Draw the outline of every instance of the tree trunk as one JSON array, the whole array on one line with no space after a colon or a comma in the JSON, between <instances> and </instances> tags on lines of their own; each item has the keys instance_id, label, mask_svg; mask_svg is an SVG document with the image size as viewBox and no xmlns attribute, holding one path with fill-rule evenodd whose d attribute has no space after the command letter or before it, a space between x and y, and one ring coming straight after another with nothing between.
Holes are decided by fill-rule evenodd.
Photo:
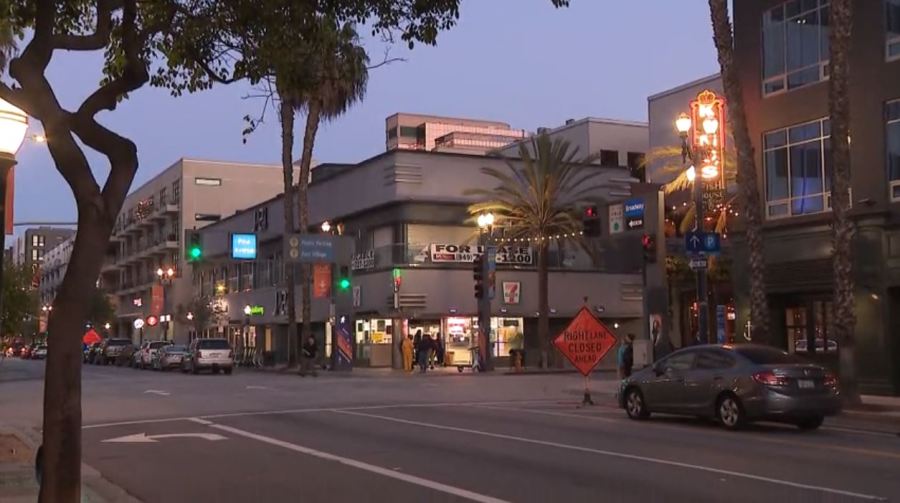
<instances>
[{"instance_id":1,"label":"tree trunk","mask_svg":"<svg viewBox=\"0 0 900 503\"><path fill-rule=\"evenodd\" d=\"M300 224L300 233L304 234L309 232L308 187L314 144L321 116L321 101L314 99L309 102L300 165L300 179L298 185L298 200ZM311 327L311 268L309 264L302 264L300 278L302 292L302 340L306 340L312 334Z\"/></svg>"},{"instance_id":2,"label":"tree trunk","mask_svg":"<svg viewBox=\"0 0 900 503\"><path fill-rule=\"evenodd\" d=\"M732 28L728 13L727 0L709 0L711 18L714 34L714 41L717 51L730 118L729 122L737 150L737 182L739 189L739 200L745 220L747 245L749 254L750 291L752 338L754 342L772 342L770 331L770 317L765 287L765 267L762 228L763 218L761 210L761 203L754 156L754 150L749 131L744 107L741 84L734 62Z\"/></svg>"},{"instance_id":3,"label":"tree trunk","mask_svg":"<svg viewBox=\"0 0 900 503\"><path fill-rule=\"evenodd\" d=\"M282 161L284 192L284 235L296 232L296 227L294 217L294 191L293 174L294 170L293 157L295 109L291 99L281 96L280 119L282 127ZM288 363L290 367L298 363L297 324L297 317L295 301L296 293L295 268L293 263L289 262L287 257L283 257L284 279L286 286L286 297L288 324Z\"/></svg>"},{"instance_id":4,"label":"tree trunk","mask_svg":"<svg viewBox=\"0 0 900 503\"><path fill-rule=\"evenodd\" d=\"M548 255L549 251L549 240L541 240L538 247L538 282L539 298L538 337L540 342L542 353L542 366L548 369L551 365L551 360L555 360L552 353L552 345L550 340L549 317L549 259Z\"/></svg>"},{"instance_id":5,"label":"tree trunk","mask_svg":"<svg viewBox=\"0 0 900 503\"><path fill-rule=\"evenodd\" d=\"M860 402L855 360L855 338L854 285L851 248L854 235L854 224L849 214L850 206L850 150L849 55L852 19L852 0L832 0L830 11L830 63L829 96L831 125L832 181L831 193L833 224L834 314L831 332L839 342L839 360L843 397L846 402L856 404Z\"/></svg>"},{"instance_id":6,"label":"tree trunk","mask_svg":"<svg viewBox=\"0 0 900 503\"><path fill-rule=\"evenodd\" d=\"M81 472L81 381L82 351L81 338L89 307L84 294L94 289L99 274L112 227L112 218L100 214L93 201L80 201L78 207L78 231L67 271L54 302L53 316L49 320L48 332L53 334L53 341L49 346L45 374L42 459L43 469L39 499L41 503L74 502L80 501Z\"/></svg>"}]
</instances>

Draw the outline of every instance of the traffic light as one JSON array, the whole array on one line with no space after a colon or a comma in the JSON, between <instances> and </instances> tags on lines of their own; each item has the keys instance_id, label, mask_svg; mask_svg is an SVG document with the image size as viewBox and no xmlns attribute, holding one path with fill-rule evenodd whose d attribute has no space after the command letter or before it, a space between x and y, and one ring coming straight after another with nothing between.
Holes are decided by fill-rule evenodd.
<instances>
[{"instance_id":1,"label":"traffic light","mask_svg":"<svg viewBox=\"0 0 900 503\"><path fill-rule=\"evenodd\" d=\"M186 230L185 235L186 257L189 262L197 262L203 259L203 249L201 237L197 230Z\"/></svg>"},{"instance_id":2,"label":"traffic light","mask_svg":"<svg viewBox=\"0 0 900 503\"><path fill-rule=\"evenodd\" d=\"M590 205L584 209L582 220L583 226L583 235L586 237L599 237L601 234L601 223L597 207L596 205Z\"/></svg>"},{"instance_id":3,"label":"traffic light","mask_svg":"<svg viewBox=\"0 0 900 503\"><path fill-rule=\"evenodd\" d=\"M644 234L642 237L642 242L643 256L645 263L656 263L657 246L655 237L649 234Z\"/></svg>"},{"instance_id":4,"label":"traffic light","mask_svg":"<svg viewBox=\"0 0 900 503\"><path fill-rule=\"evenodd\" d=\"M339 291L345 291L349 289L351 285L351 282L349 276L349 269L345 266L341 266L339 272L338 285Z\"/></svg>"},{"instance_id":5,"label":"traffic light","mask_svg":"<svg viewBox=\"0 0 900 503\"><path fill-rule=\"evenodd\" d=\"M473 273L475 296L478 300L484 298L485 291L484 278L484 261L485 259L483 255L478 255L473 262Z\"/></svg>"}]
</instances>

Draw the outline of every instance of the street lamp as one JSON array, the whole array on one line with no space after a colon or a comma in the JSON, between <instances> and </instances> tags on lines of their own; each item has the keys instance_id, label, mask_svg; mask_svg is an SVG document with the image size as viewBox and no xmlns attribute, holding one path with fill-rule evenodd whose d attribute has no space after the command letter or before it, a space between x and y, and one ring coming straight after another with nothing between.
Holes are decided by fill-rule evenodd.
<instances>
[{"instance_id":1,"label":"street lamp","mask_svg":"<svg viewBox=\"0 0 900 503\"><path fill-rule=\"evenodd\" d=\"M4 228L0 237L0 250L4 250L6 231L5 227L6 217L5 211L6 205L7 182L10 170L16 164L15 155L25 138L28 125L28 116L24 111L0 98L0 223ZM0 285L3 280L3 264L0 262ZM0 309L2 309L2 293L0 293Z\"/></svg>"},{"instance_id":2,"label":"street lamp","mask_svg":"<svg viewBox=\"0 0 900 503\"><path fill-rule=\"evenodd\" d=\"M712 91L704 90L691 103L691 114L682 113L675 119L675 128L682 141L682 161L684 165L689 158L693 165L686 170L686 177L692 184L692 191L695 207L695 231L703 234L704 208L704 187L706 183L716 182L721 177L724 155L724 136L723 132L724 112L724 101ZM697 276L698 335L703 340L710 338L708 318L708 284L705 266L696 270ZM699 180L698 171L694 166L699 166Z\"/></svg>"},{"instance_id":3,"label":"street lamp","mask_svg":"<svg viewBox=\"0 0 900 503\"><path fill-rule=\"evenodd\" d=\"M246 316L250 316L252 312L252 309L250 305L245 305L243 311Z\"/></svg>"},{"instance_id":4,"label":"street lamp","mask_svg":"<svg viewBox=\"0 0 900 503\"><path fill-rule=\"evenodd\" d=\"M489 263L488 257L492 256L494 252L491 242L495 220L495 215L490 212L478 214L477 223L479 230L479 244L482 252L481 269L481 276L486 283L483 295L477 300L478 314L478 323L482 336L478 346L482 349L482 360L485 369L492 370L492 346L490 338L491 330L491 297L490 293L493 289L493 264Z\"/></svg>"},{"instance_id":5,"label":"street lamp","mask_svg":"<svg viewBox=\"0 0 900 503\"><path fill-rule=\"evenodd\" d=\"M321 228L322 232L326 233L330 233L332 227L329 221L325 220L321 225Z\"/></svg>"},{"instance_id":6,"label":"street lamp","mask_svg":"<svg viewBox=\"0 0 900 503\"><path fill-rule=\"evenodd\" d=\"M495 217L493 213L489 212L487 213L483 213L478 215L477 219L477 223L480 229L484 230L489 229L493 226L495 221Z\"/></svg>"}]
</instances>

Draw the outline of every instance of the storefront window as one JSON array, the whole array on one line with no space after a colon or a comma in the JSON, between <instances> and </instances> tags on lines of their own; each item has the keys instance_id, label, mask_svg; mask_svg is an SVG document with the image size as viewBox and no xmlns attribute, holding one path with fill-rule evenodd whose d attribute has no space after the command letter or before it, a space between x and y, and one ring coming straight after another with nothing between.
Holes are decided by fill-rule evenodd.
<instances>
[{"instance_id":1,"label":"storefront window","mask_svg":"<svg viewBox=\"0 0 900 503\"><path fill-rule=\"evenodd\" d=\"M492 318L491 326L494 345L494 357L501 357L508 356L511 350L524 350L524 318Z\"/></svg>"},{"instance_id":2,"label":"storefront window","mask_svg":"<svg viewBox=\"0 0 900 503\"><path fill-rule=\"evenodd\" d=\"M444 333L445 350L447 355L445 359L453 365L469 365L472 361L472 357L470 349L475 345L475 319L470 317L449 317L444 319L445 330Z\"/></svg>"},{"instance_id":3,"label":"storefront window","mask_svg":"<svg viewBox=\"0 0 900 503\"><path fill-rule=\"evenodd\" d=\"M375 367L390 366L392 359L392 342L399 339L394 338L395 327L391 319L374 318L370 319L356 319L356 359Z\"/></svg>"},{"instance_id":4,"label":"storefront window","mask_svg":"<svg viewBox=\"0 0 900 503\"><path fill-rule=\"evenodd\" d=\"M789 352L801 354L831 354L838 352L838 342L829 336L828 331L833 315L833 304L828 301L815 301L795 307L790 307L785 310L788 348ZM810 339L814 340L815 347L811 348Z\"/></svg>"}]
</instances>

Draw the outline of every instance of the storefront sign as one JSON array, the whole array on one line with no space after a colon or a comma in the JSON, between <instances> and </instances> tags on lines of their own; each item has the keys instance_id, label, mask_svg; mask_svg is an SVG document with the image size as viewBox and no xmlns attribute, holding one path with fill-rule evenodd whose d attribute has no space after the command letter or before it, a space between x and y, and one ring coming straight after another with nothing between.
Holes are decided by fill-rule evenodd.
<instances>
[{"instance_id":1,"label":"storefront sign","mask_svg":"<svg viewBox=\"0 0 900 503\"><path fill-rule=\"evenodd\" d=\"M335 246L333 237L326 235L313 235L285 234L285 261L290 262L313 263L320 262L334 262Z\"/></svg>"},{"instance_id":2,"label":"storefront sign","mask_svg":"<svg viewBox=\"0 0 900 503\"><path fill-rule=\"evenodd\" d=\"M609 205L609 233L612 234L621 233L624 229L624 210L622 204Z\"/></svg>"},{"instance_id":3,"label":"storefront sign","mask_svg":"<svg viewBox=\"0 0 900 503\"><path fill-rule=\"evenodd\" d=\"M554 339L554 346L586 377L602 359L617 343L617 339L611 331L585 307L582 307L563 332Z\"/></svg>"},{"instance_id":4,"label":"storefront sign","mask_svg":"<svg viewBox=\"0 0 900 503\"><path fill-rule=\"evenodd\" d=\"M430 245L430 252L431 262L436 263L469 263L484 252L484 247L475 245L466 245L438 244L434 243ZM496 264L530 265L533 264L533 253L531 247L506 246L496 246Z\"/></svg>"},{"instance_id":5,"label":"storefront sign","mask_svg":"<svg viewBox=\"0 0 900 503\"><path fill-rule=\"evenodd\" d=\"M251 305L248 314L251 316L262 316L266 313L265 312L264 306L258 305Z\"/></svg>"},{"instance_id":6,"label":"storefront sign","mask_svg":"<svg viewBox=\"0 0 900 503\"><path fill-rule=\"evenodd\" d=\"M502 283L503 296L504 304L513 305L517 305L520 303L521 287L521 282L515 281L506 281Z\"/></svg>"},{"instance_id":7,"label":"storefront sign","mask_svg":"<svg viewBox=\"0 0 900 503\"><path fill-rule=\"evenodd\" d=\"M351 261L351 270L367 270L375 268L375 250L368 250L368 251L354 255Z\"/></svg>"},{"instance_id":8,"label":"storefront sign","mask_svg":"<svg viewBox=\"0 0 900 503\"><path fill-rule=\"evenodd\" d=\"M330 297L331 293L331 264L314 264L313 269L313 298L317 299Z\"/></svg>"},{"instance_id":9,"label":"storefront sign","mask_svg":"<svg viewBox=\"0 0 900 503\"><path fill-rule=\"evenodd\" d=\"M159 321L159 317L152 315L151 315L146 318L146 325L152 327L157 325Z\"/></svg>"},{"instance_id":10,"label":"storefront sign","mask_svg":"<svg viewBox=\"0 0 900 503\"><path fill-rule=\"evenodd\" d=\"M353 362L353 344L351 331L352 323L348 315L340 315L337 320L334 330L334 344L336 349L333 353L333 364L335 370L352 370Z\"/></svg>"}]
</instances>

